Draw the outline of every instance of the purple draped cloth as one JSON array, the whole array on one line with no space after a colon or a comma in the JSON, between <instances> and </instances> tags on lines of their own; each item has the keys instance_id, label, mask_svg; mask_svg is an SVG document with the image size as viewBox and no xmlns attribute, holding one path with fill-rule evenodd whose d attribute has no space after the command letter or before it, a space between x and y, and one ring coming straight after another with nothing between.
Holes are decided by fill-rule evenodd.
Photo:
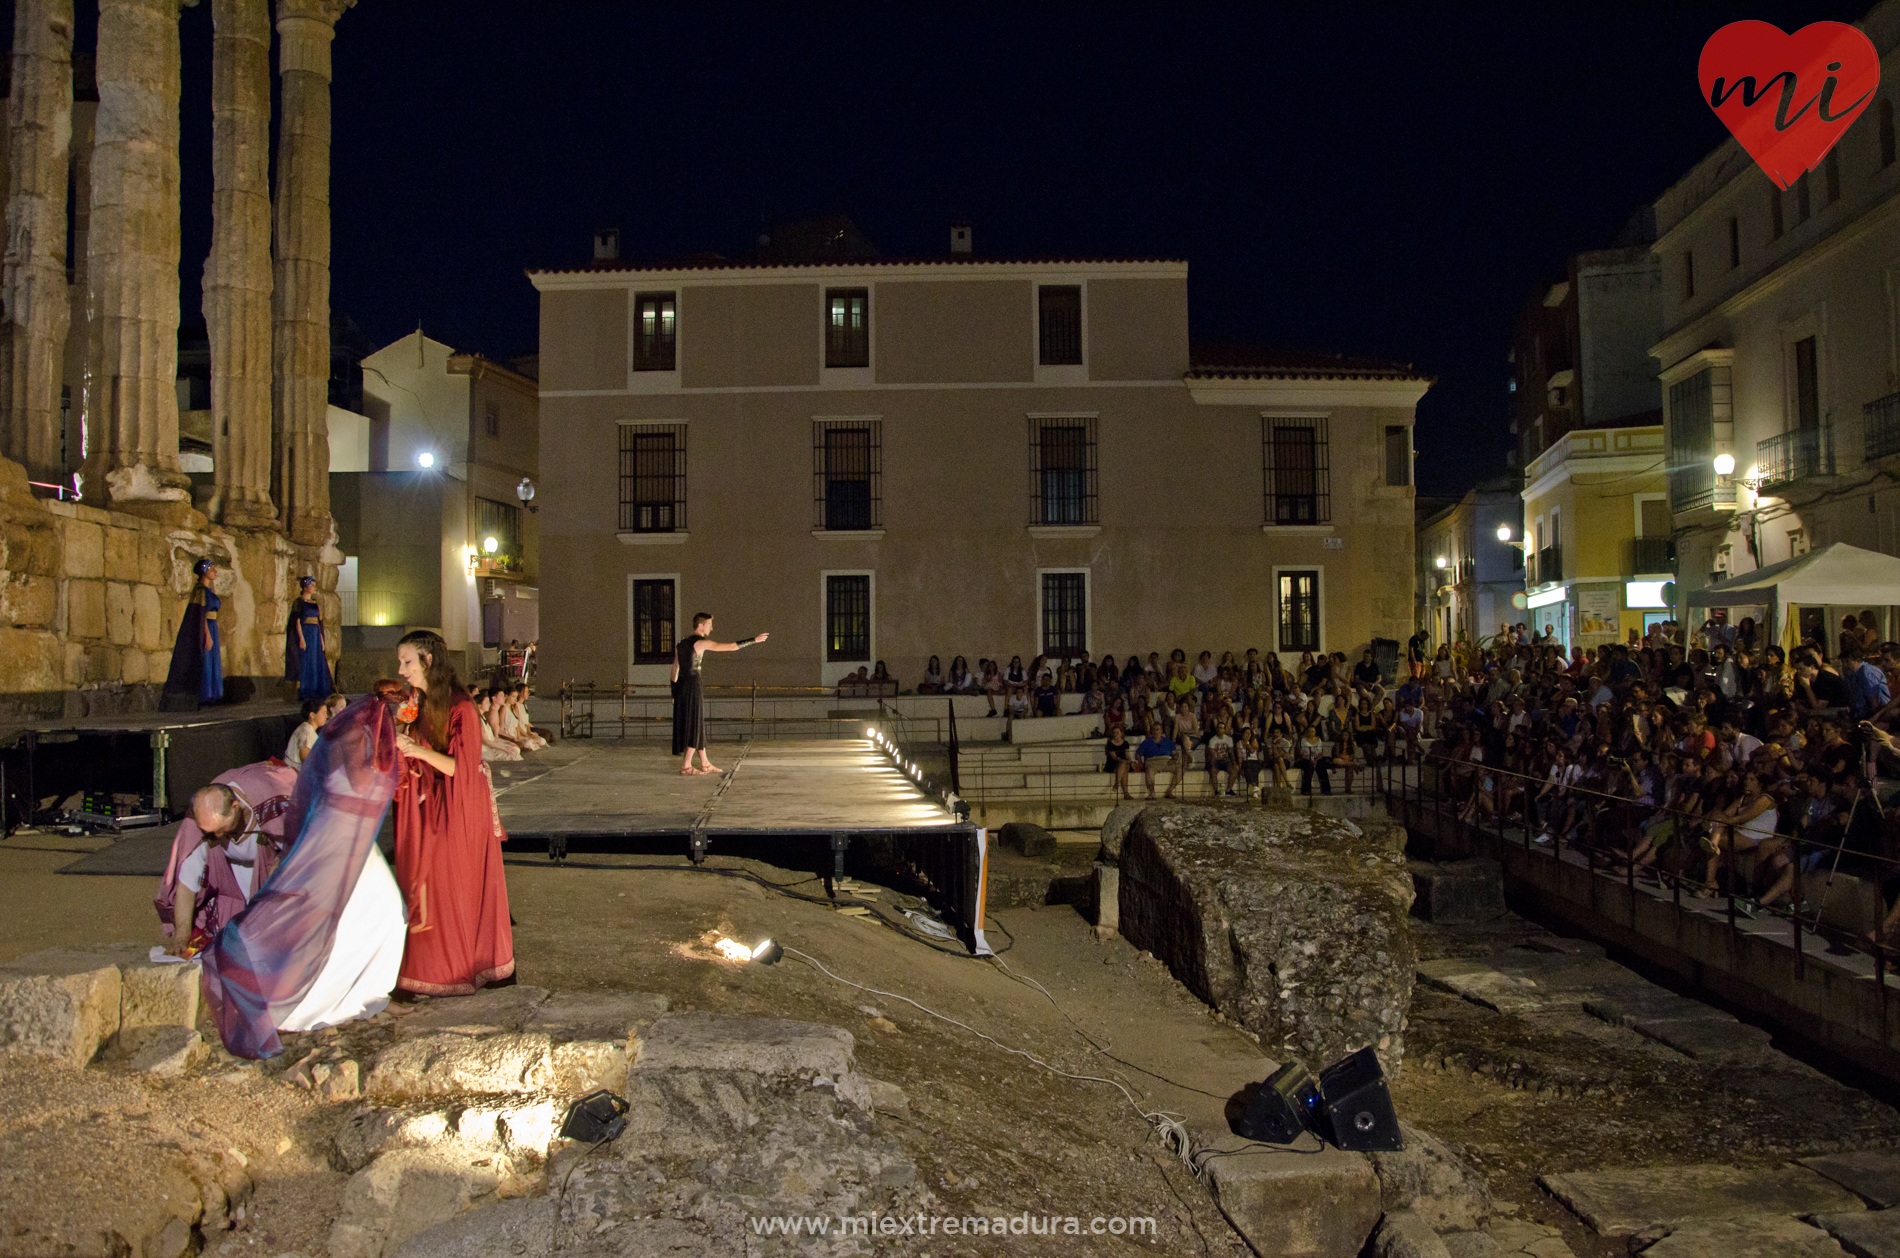
<instances>
[{"instance_id":1,"label":"purple draped cloth","mask_svg":"<svg viewBox=\"0 0 1900 1258\"><path fill-rule=\"evenodd\" d=\"M401 760L395 744L394 721L386 704L371 696L357 701L326 723L298 775L283 829L291 844L264 885L254 890L247 907L227 924L203 954L203 991L228 1051L249 1058L271 1057L282 1051L276 1027L307 995L330 956L339 918L358 881L399 780Z\"/></svg>"}]
</instances>

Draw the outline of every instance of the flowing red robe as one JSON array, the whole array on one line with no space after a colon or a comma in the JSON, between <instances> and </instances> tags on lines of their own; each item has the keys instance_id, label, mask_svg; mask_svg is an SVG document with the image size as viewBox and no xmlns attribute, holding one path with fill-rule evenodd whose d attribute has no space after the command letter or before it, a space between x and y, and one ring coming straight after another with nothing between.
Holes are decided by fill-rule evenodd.
<instances>
[{"instance_id":1,"label":"flowing red robe","mask_svg":"<svg viewBox=\"0 0 1900 1258\"><path fill-rule=\"evenodd\" d=\"M409 912L409 932L398 988L430 995L465 995L515 972L510 917L500 842L505 839L493 801L489 774L481 758L480 718L473 702L463 695L450 708L447 754L455 761L456 773L449 778L421 759L408 759L395 795L396 877Z\"/></svg>"}]
</instances>

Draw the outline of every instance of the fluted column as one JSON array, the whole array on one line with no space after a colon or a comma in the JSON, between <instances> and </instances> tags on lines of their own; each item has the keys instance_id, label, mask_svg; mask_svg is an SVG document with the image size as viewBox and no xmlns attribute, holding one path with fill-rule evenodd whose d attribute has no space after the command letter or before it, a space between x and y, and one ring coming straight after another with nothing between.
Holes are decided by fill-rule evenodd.
<instances>
[{"instance_id":1,"label":"fluted column","mask_svg":"<svg viewBox=\"0 0 1900 1258\"><path fill-rule=\"evenodd\" d=\"M179 310L179 0L99 0L97 78L99 99L92 170L89 248L89 296L95 319L98 406L106 445L100 456L111 501L189 501L190 482L177 463L178 417L175 388Z\"/></svg>"},{"instance_id":2,"label":"fluted column","mask_svg":"<svg viewBox=\"0 0 1900 1258\"><path fill-rule=\"evenodd\" d=\"M15 0L11 93L7 101L9 193L6 209L6 246L0 270L0 307L5 310L6 336L0 347L0 406L5 407L4 454L25 465L34 480L57 481L62 477L60 396L70 312L66 272L66 231L69 156L72 125L72 0Z\"/></svg>"},{"instance_id":3,"label":"fluted column","mask_svg":"<svg viewBox=\"0 0 1900 1258\"><path fill-rule=\"evenodd\" d=\"M273 323L269 159L271 21L266 0L213 0L213 241L204 266L203 301L211 358L211 410L215 490L207 511L212 519L235 525L275 525L278 515L271 499Z\"/></svg>"},{"instance_id":4,"label":"fluted column","mask_svg":"<svg viewBox=\"0 0 1900 1258\"><path fill-rule=\"evenodd\" d=\"M275 284L273 306L273 393L276 414L274 490L293 541L321 546L333 533L328 491L327 391L330 368L329 317L331 82L331 49L335 22L355 0L276 0L276 24L279 37L280 112L277 185L275 191Z\"/></svg>"}]
</instances>

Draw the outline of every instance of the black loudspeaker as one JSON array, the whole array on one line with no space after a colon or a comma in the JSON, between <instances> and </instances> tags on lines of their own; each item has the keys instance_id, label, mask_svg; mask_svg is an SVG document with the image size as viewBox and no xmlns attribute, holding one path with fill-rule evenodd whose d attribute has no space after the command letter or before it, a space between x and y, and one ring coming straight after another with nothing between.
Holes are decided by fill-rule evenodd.
<instances>
[{"instance_id":1,"label":"black loudspeaker","mask_svg":"<svg viewBox=\"0 0 1900 1258\"><path fill-rule=\"evenodd\" d=\"M1402 1136L1383 1073L1374 1051L1368 1046L1336 1062L1320 1073L1320 1090L1323 1096L1317 1130L1342 1149L1357 1151L1402 1151Z\"/></svg>"},{"instance_id":2,"label":"black loudspeaker","mask_svg":"<svg viewBox=\"0 0 1900 1258\"><path fill-rule=\"evenodd\" d=\"M1246 1107L1231 1123L1235 1132L1246 1139L1275 1144L1291 1144L1303 1131L1314 1128L1321 1102L1320 1088L1307 1068L1298 1062L1289 1062L1281 1067L1261 1085Z\"/></svg>"}]
</instances>

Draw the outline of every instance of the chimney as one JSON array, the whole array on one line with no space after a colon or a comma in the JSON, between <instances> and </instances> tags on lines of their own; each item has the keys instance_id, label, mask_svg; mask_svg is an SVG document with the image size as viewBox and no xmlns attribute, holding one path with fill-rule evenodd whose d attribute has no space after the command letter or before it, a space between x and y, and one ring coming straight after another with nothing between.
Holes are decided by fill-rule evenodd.
<instances>
[{"instance_id":1,"label":"chimney","mask_svg":"<svg viewBox=\"0 0 1900 1258\"><path fill-rule=\"evenodd\" d=\"M595 262L611 262L619 259L618 242L619 231L617 227L598 228L594 233L593 256Z\"/></svg>"},{"instance_id":2,"label":"chimney","mask_svg":"<svg viewBox=\"0 0 1900 1258\"><path fill-rule=\"evenodd\" d=\"M953 220L950 226L950 252L954 254L968 254L972 253L971 226L968 220Z\"/></svg>"}]
</instances>

